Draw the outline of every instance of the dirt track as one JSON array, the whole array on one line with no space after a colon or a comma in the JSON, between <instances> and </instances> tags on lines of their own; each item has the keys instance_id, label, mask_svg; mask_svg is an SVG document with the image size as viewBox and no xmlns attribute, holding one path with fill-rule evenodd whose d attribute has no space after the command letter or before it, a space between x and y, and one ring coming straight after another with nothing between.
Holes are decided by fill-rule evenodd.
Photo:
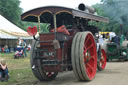
<instances>
[{"instance_id":1,"label":"dirt track","mask_svg":"<svg viewBox=\"0 0 128 85\"><path fill-rule=\"evenodd\" d=\"M31 85L128 85L128 61L126 62L111 62L107 63L106 69L100 72L99 71L97 72L95 77L92 81L88 82L82 82L77 80L77 79L72 71L68 72L59 73L59 74L55 80L48 82L42 82L36 81L30 84Z\"/></svg>"}]
</instances>

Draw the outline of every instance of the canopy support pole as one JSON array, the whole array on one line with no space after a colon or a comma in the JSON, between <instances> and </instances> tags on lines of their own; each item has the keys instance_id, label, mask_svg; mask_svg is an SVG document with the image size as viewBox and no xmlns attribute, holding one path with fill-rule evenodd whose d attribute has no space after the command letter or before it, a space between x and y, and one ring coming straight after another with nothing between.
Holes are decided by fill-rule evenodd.
<instances>
[{"instance_id":1,"label":"canopy support pole","mask_svg":"<svg viewBox=\"0 0 128 85\"><path fill-rule=\"evenodd\" d=\"M54 27L55 37L55 41L56 39L56 31L57 33L56 27L57 29L56 22L56 14L54 14L53 17L54 21L53 19L54 23Z\"/></svg>"},{"instance_id":2,"label":"canopy support pole","mask_svg":"<svg viewBox=\"0 0 128 85\"><path fill-rule=\"evenodd\" d=\"M40 34L40 16L38 16L38 22L39 32Z\"/></svg>"}]
</instances>

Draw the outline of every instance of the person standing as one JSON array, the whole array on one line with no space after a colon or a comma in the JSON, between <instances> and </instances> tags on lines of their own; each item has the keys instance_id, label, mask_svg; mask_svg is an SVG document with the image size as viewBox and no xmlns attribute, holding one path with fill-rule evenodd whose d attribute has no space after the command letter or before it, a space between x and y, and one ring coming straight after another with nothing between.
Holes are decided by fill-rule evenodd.
<instances>
[{"instance_id":1,"label":"person standing","mask_svg":"<svg viewBox=\"0 0 128 85\"><path fill-rule=\"evenodd\" d=\"M19 37L17 42L17 46L20 46L22 41L23 40Z\"/></svg>"},{"instance_id":2,"label":"person standing","mask_svg":"<svg viewBox=\"0 0 128 85\"><path fill-rule=\"evenodd\" d=\"M122 34L120 38L120 46L122 46L122 44L125 39L124 35Z\"/></svg>"},{"instance_id":3,"label":"person standing","mask_svg":"<svg viewBox=\"0 0 128 85\"><path fill-rule=\"evenodd\" d=\"M26 43L22 38L20 45L23 49L24 56L27 57L26 49L27 47Z\"/></svg>"}]
</instances>

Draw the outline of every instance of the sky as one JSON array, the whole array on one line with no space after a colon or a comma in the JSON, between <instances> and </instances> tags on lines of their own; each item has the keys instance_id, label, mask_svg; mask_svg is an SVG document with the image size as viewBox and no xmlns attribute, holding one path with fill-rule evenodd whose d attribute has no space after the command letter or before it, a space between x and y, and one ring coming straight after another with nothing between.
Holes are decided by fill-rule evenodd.
<instances>
[{"instance_id":1,"label":"sky","mask_svg":"<svg viewBox=\"0 0 128 85\"><path fill-rule=\"evenodd\" d=\"M81 3L85 3L84 4L89 6L93 5L97 3L100 3L101 0L20 0L21 2L20 7L23 8L23 12L25 12L32 9L39 7L51 5L60 6L68 7L73 8L79 7L77 6Z\"/></svg>"}]
</instances>

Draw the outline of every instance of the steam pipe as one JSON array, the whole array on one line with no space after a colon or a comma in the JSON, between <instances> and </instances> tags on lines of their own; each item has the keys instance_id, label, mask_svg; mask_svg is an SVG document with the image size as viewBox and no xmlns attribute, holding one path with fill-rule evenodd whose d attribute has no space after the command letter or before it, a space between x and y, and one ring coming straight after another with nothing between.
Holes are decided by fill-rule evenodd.
<instances>
[{"instance_id":1,"label":"steam pipe","mask_svg":"<svg viewBox=\"0 0 128 85\"><path fill-rule=\"evenodd\" d=\"M96 12L95 8L94 8L90 6L84 5L86 4L81 3L80 5L79 3L78 9L84 11L87 9L89 12L90 13L94 14Z\"/></svg>"}]
</instances>

